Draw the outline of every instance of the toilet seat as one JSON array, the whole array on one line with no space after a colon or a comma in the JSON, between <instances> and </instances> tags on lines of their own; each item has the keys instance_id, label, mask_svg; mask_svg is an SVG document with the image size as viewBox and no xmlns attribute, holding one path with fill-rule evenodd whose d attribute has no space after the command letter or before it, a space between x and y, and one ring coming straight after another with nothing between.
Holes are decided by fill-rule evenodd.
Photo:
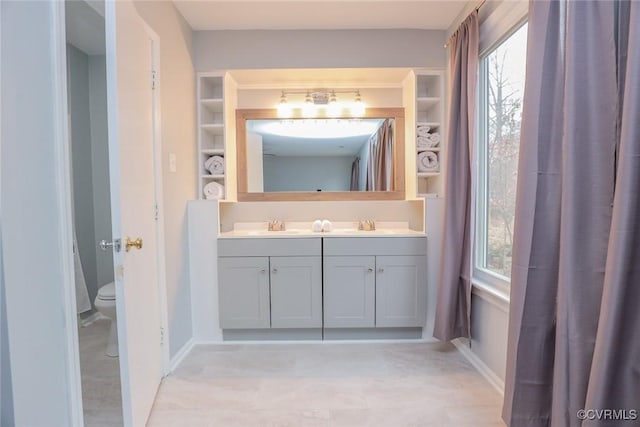
<instances>
[{"instance_id":1,"label":"toilet seat","mask_svg":"<svg viewBox=\"0 0 640 427\"><path fill-rule=\"evenodd\" d=\"M108 301L115 300L115 283L111 282L99 288L97 297L102 300Z\"/></svg>"}]
</instances>

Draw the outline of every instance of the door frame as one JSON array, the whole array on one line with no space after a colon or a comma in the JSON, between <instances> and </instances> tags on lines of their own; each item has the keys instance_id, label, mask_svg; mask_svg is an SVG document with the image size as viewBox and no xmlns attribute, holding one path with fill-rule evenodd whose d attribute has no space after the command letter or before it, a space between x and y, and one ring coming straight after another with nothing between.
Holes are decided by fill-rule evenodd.
<instances>
[{"instance_id":1,"label":"door frame","mask_svg":"<svg viewBox=\"0 0 640 427\"><path fill-rule=\"evenodd\" d=\"M158 286L162 335L162 372L164 377L170 373L170 354L168 322L168 314L166 270L165 233L164 226L163 165L161 117L161 75L160 70L161 62L160 48L161 40L157 33L141 18L153 44L152 55L153 70L155 74L152 105L153 113L153 134L154 194L156 206L156 234L158 278Z\"/></svg>"},{"instance_id":2,"label":"door frame","mask_svg":"<svg viewBox=\"0 0 640 427\"><path fill-rule=\"evenodd\" d=\"M65 13L65 3L50 0L49 5L52 9L52 22L51 45L53 52L53 67L55 71L54 86L54 96L55 132L53 139L56 156L54 164L58 181L58 198L64 201L60 205L63 211L61 216L63 220L59 226L60 231L58 245L63 262L64 288L64 313L66 329L66 338L65 342L67 357L68 390L70 409L71 425L84 426L79 348L78 320L76 310L76 297L74 267L73 244L71 158L71 147L69 137L70 133L68 115L67 82L66 22Z\"/></svg>"},{"instance_id":3,"label":"door frame","mask_svg":"<svg viewBox=\"0 0 640 427\"><path fill-rule=\"evenodd\" d=\"M71 417L70 426L84 426L79 348L78 324L76 304L72 229L72 204L71 195L72 187L70 163L71 149L69 138L67 86L67 68L65 2L49 0L50 5L53 9L53 27L51 44L56 75L54 86L56 101L54 107L56 118L56 132L54 136L54 143L57 147L56 152L55 166L58 177L59 198L63 200L64 221L60 226L60 237L59 246L61 255L64 261L64 271L66 278L64 288L64 310L67 328L65 345L67 353L67 373L69 381L68 391ZM161 322L164 336L162 348L162 366L163 376L168 375L170 368L170 348L169 344L166 275L166 261L164 247L164 211L162 169L161 118L160 109L160 85L156 84L152 103L154 127L153 131L154 173L154 195L157 207L156 231L158 272L158 286ZM153 61L158 83L160 72L160 38L145 21L145 28L153 42ZM107 86L107 92L115 89Z\"/></svg>"}]
</instances>

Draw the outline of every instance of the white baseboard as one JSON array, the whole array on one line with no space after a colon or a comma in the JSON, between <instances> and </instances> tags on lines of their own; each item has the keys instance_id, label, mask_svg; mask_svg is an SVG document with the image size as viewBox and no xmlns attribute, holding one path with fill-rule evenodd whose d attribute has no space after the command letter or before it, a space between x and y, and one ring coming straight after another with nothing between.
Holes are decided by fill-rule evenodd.
<instances>
[{"instance_id":1,"label":"white baseboard","mask_svg":"<svg viewBox=\"0 0 640 427\"><path fill-rule=\"evenodd\" d=\"M193 346L222 345L271 345L311 344L324 345L347 344L376 344L419 343L433 343L441 341L431 337L429 338L418 338L378 339L351 339L329 340L316 339L300 340L289 340L285 339L273 340L231 340L227 341L219 340L200 340L194 341Z\"/></svg>"},{"instance_id":2,"label":"white baseboard","mask_svg":"<svg viewBox=\"0 0 640 427\"><path fill-rule=\"evenodd\" d=\"M456 339L451 341L458 350L485 379L504 397L504 381L500 378L477 356L465 342L459 339Z\"/></svg>"},{"instance_id":3,"label":"white baseboard","mask_svg":"<svg viewBox=\"0 0 640 427\"><path fill-rule=\"evenodd\" d=\"M192 350L195 344L194 338L190 338L180 350L171 358L170 363L170 367L169 374L173 372L182 362L185 358Z\"/></svg>"}]
</instances>

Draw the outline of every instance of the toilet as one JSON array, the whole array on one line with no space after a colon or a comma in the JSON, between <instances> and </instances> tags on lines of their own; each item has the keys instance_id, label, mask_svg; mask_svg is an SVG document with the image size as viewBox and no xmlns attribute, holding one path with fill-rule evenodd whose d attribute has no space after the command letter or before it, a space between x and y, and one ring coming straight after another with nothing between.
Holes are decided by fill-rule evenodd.
<instances>
[{"instance_id":1,"label":"toilet","mask_svg":"<svg viewBox=\"0 0 640 427\"><path fill-rule=\"evenodd\" d=\"M116 311L115 288L115 283L111 282L99 288L98 293L94 302L95 308L103 315L111 319L111 323L107 346L106 350L106 354L111 357L119 357L118 349L117 326Z\"/></svg>"}]
</instances>

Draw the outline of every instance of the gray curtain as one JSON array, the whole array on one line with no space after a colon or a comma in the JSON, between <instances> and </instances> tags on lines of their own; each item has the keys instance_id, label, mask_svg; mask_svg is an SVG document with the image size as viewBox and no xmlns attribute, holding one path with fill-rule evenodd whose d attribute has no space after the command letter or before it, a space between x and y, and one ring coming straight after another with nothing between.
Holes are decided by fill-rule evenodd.
<instances>
[{"instance_id":1,"label":"gray curtain","mask_svg":"<svg viewBox=\"0 0 640 427\"><path fill-rule=\"evenodd\" d=\"M469 336L470 278L470 258L471 252L470 235L471 213L471 166L475 111L478 62L478 16L476 10L464 21L449 42L450 46L450 82L451 86L447 151L445 214L441 261L434 330L434 336L441 340L450 340L456 338Z\"/></svg>"},{"instance_id":2,"label":"gray curtain","mask_svg":"<svg viewBox=\"0 0 640 427\"><path fill-rule=\"evenodd\" d=\"M386 119L368 141L369 147L369 153L367 161L366 180L366 191L384 191L392 189L392 176L393 172L392 168L393 144L392 121Z\"/></svg>"},{"instance_id":3,"label":"gray curtain","mask_svg":"<svg viewBox=\"0 0 640 427\"><path fill-rule=\"evenodd\" d=\"M509 337L503 418L512 427L545 426L612 426L637 425L637 420L581 420L577 411L584 409L640 410L640 342L634 337L640 329L640 317L637 304L640 299L640 121L640 35L640 3L601 1L530 1L526 83L524 99L512 268Z\"/></svg>"},{"instance_id":4,"label":"gray curtain","mask_svg":"<svg viewBox=\"0 0 640 427\"><path fill-rule=\"evenodd\" d=\"M351 177L350 186L350 191L358 191L360 190L359 185L360 169L359 167L360 159L358 156L352 163Z\"/></svg>"}]
</instances>

